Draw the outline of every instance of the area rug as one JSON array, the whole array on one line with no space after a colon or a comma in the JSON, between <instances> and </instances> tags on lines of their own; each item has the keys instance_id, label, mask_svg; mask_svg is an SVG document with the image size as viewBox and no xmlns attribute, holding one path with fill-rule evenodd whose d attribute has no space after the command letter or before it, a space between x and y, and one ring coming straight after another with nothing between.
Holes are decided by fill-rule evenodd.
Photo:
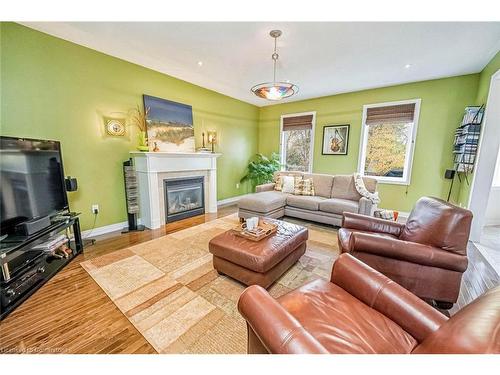
<instances>
[{"instance_id":1,"label":"area rug","mask_svg":"<svg viewBox=\"0 0 500 375\"><path fill-rule=\"evenodd\" d=\"M212 256L208 250L208 243L211 238L235 226L239 222L235 214L121 250L81 263L83 267L150 344L160 353L218 353L225 354L246 352L246 325L236 306L239 297L245 286L226 276L219 276L212 266ZM329 279L332 266L338 254L336 231L331 227L299 222L309 228L309 238L306 252L295 265L286 272L269 290L272 296L277 297L309 281L319 278Z\"/></svg>"}]
</instances>

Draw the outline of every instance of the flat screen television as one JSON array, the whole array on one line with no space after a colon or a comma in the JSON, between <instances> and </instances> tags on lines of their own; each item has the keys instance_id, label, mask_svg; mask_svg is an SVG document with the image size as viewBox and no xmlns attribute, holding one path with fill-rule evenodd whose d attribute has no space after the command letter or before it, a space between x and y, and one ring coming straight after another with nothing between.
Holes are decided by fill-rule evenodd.
<instances>
[{"instance_id":1,"label":"flat screen television","mask_svg":"<svg viewBox=\"0 0 500 375\"><path fill-rule=\"evenodd\" d=\"M60 144L56 141L8 137L0 136L0 235L13 233L16 225L29 220L45 216L49 216L68 209L68 202L64 179L64 174Z\"/></svg>"}]
</instances>

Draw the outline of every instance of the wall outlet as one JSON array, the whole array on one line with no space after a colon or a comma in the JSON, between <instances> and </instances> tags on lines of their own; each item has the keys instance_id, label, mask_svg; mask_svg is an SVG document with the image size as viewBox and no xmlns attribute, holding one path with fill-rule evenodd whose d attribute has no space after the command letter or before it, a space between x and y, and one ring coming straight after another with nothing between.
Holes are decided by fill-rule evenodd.
<instances>
[{"instance_id":1,"label":"wall outlet","mask_svg":"<svg viewBox=\"0 0 500 375\"><path fill-rule=\"evenodd\" d=\"M239 189L240 187L240 183L236 183L236 189Z\"/></svg>"},{"instance_id":2,"label":"wall outlet","mask_svg":"<svg viewBox=\"0 0 500 375\"><path fill-rule=\"evenodd\" d=\"M93 204L91 208L92 213L94 214L98 214L99 212L99 205L97 204Z\"/></svg>"}]
</instances>

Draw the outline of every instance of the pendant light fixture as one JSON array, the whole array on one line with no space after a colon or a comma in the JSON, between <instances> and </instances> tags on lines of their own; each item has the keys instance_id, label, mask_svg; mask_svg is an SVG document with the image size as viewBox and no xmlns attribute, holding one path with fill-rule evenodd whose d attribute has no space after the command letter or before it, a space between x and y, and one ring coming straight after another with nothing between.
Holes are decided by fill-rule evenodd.
<instances>
[{"instance_id":1,"label":"pendant light fixture","mask_svg":"<svg viewBox=\"0 0 500 375\"><path fill-rule=\"evenodd\" d=\"M287 82L277 82L276 77L277 61L279 56L276 50L277 42L277 38L282 35L282 30L271 30L270 35L274 40L274 53L272 54L272 58L274 67L273 76L273 81L259 84L252 87L251 90L255 95L261 98L273 101L278 101L285 98L289 97L297 93L299 89L297 85Z\"/></svg>"}]
</instances>

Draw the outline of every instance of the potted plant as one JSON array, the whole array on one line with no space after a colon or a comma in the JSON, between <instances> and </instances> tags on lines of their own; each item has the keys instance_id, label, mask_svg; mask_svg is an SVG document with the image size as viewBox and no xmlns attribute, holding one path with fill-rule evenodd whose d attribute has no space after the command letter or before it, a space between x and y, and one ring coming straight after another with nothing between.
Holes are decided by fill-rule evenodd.
<instances>
[{"instance_id":1,"label":"potted plant","mask_svg":"<svg viewBox=\"0 0 500 375\"><path fill-rule=\"evenodd\" d=\"M131 123L137 127L139 131L138 138L139 143L137 147L138 151L149 151L147 136L147 120L149 112L149 107L142 110L139 105L134 109L131 118Z\"/></svg>"},{"instance_id":2,"label":"potted plant","mask_svg":"<svg viewBox=\"0 0 500 375\"><path fill-rule=\"evenodd\" d=\"M259 152L249 164L247 173L241 178L240 182L244 182L248 180L252 182L253 186L259 185L265 183L271 182L273 178L274 173L279 170L281 166L279 154L275 153L272 154L271 157L267 157Z\"/></svg>"}]
</instances>

